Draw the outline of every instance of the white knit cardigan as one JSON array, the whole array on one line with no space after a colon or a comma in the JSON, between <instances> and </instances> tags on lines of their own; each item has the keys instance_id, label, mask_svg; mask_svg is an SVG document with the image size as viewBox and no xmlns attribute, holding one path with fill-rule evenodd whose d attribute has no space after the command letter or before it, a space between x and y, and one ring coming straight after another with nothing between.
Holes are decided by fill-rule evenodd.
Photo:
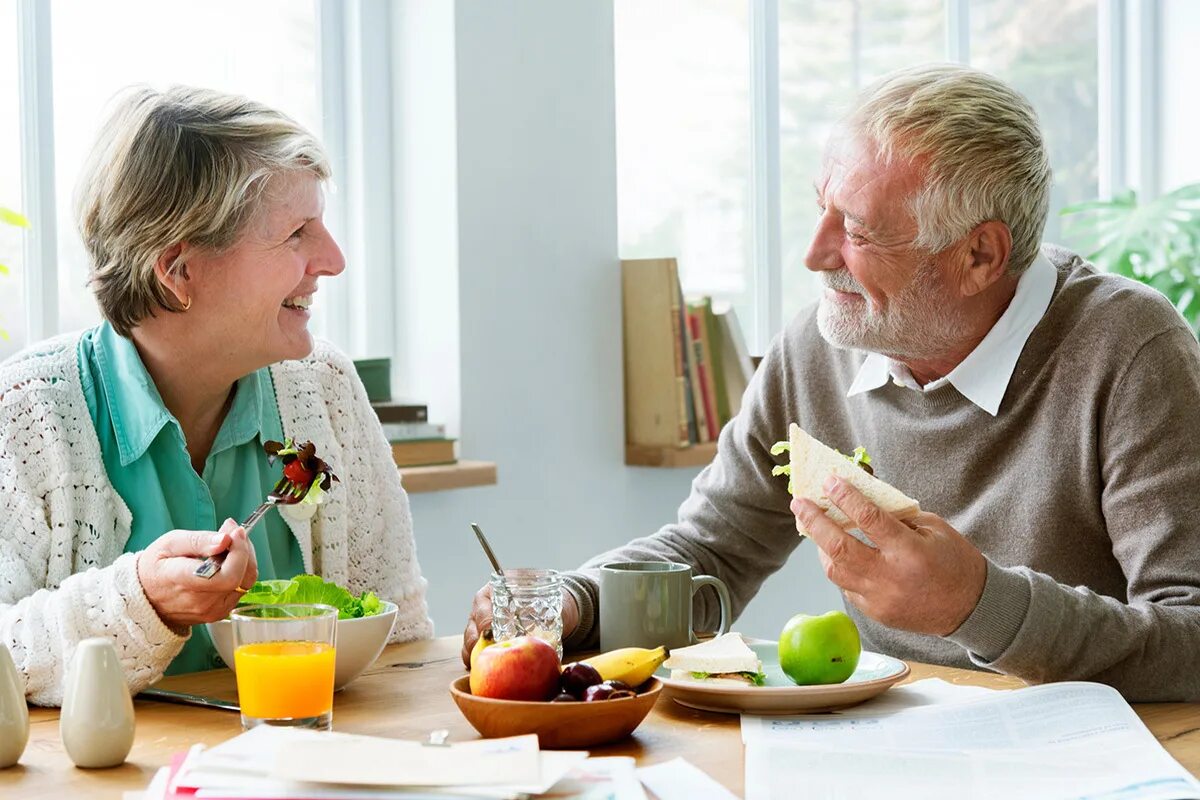
<instances>
[{"instance_id":1,"label":"white knit cardigan","mask_svg":"<svg viewBox=\"0 0 1200 800\"><path fill-rule=\"evenodd\" d=\"M138 691L159 678L186 641L163 624L142 590L136 571L136 554L122 554L130 533L131 513L108 478L81 385L77 359L78 334L69 334L30 347L0 365L0 591L0 645L8 648L25 683L28 701L42 705L61 704L64 670L80 640L98 636L113 640L132 691ZM346 586L354 593L370 590L399 606L392 641L406 641L433 636L425 599L426 584L417 563L409 504L381 429L351 362L328 343L318 342L310 357L271 366L283 430L291 439L311 441L341 479L311 519L290 508L284 518L299 542L306 570Z\"/></svg>"}]
</instances>

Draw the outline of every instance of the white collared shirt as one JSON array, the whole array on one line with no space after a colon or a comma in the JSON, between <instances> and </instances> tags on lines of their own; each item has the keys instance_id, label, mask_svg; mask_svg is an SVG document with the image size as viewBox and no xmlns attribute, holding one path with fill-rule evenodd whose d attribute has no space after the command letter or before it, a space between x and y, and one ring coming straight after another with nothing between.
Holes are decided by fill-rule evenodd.
<instances>
[{"instance_id":1,"label":"white collared shirt","mask_svg":"<svg viewBox=\"0 0 1200 800\"><path fill-rule=\"evenodd\" d=\"M847 393L848 397L883 387L891 378L896 384L920 391L931 391L949 383L974 404L991 415L996 416L1023 347L1050 304L1056 280L1056 270L1044 255L1039 254L1019 279L1014 296L1004 313L978 345L949 374L922 387L913 377L907 366L879 353L868 354Z\"/></svg>"}]
</instances>

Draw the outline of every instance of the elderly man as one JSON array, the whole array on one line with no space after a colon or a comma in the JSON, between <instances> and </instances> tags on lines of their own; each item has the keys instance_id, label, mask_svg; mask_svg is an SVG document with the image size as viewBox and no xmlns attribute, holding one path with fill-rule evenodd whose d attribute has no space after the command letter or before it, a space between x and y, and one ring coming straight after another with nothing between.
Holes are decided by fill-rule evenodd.
<instances>
[{"instance_id":1,"label":"elderly man","mask_svg":"<svg viewBox=\"0 0 1200 800\"><path fill-rule=\"evenodd\" d=\"M914 660L1003 671L1033 681L1088 679L1112 684L1132 700L1200 700L1200 359L1193 333L1165 299L1140 285L1103 273L1062 249L1039 249L1052 177L1033 109L1015 91L983 73L950 65L894 72L871 87L830 144L816 186L817 228L805 263L822 277L825 291L817 308L801 313L772 344L735 418L721 433L717 459L698 477L674 524L595 559L568 579L565 619L571 647L597 643L597 583L588 569L609 560L673 560L726 581L737 613L797 546L796 522L811 533L829 578L841 588L867 648ZM933 511L905 525L836 480L825 486L830 498L856 522L873 547L844 532L808 501L791 502L781 479L771 477L771 444L785 437L789 421L844 452L864 444L880 474ZM489 596L481 591L465 636L468 644L490 617ZM702 594L696 599L698 624L716 625L717 605Z\"/></svg>"}]
</instances>

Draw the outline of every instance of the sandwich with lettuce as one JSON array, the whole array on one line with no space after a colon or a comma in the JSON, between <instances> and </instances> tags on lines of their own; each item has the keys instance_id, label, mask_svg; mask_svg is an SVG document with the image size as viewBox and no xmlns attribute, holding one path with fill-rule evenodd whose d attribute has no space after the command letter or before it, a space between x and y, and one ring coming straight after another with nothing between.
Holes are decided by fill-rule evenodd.
<instances>
[{"instance_id":1,"label":"sandwich with lettuce","mask_svg":"<svg viewBox=\"0 0 1200 800\"><path fill-rule=\"evenodd\" d=\"M708 684L762 686L765 682L761 660L746 644L740 633L731 632L699 644L671 650L670 656L662 665L671 670L671 679L699 682Z\"/></svg>"},{"instance_id":2,"label":"sandwich with lettuce","mask_svg":"<svg viewBox=\"0 0 1200 800\"><path fill-rule=\"evenodd\" d=\"M823 483L832 473L850 483L881 509L903 520L916 516L921 510L918 502L874 475L870 457L861 446L850 457L822 443L794 423L789 426L789 441L777 443L771 450L772 455L789 454L789 464L776 466L771 473L775 475L787 475L789 479L789 491L793 497L811 500L839 525L846 529L857 527L824 493ZM797 524L800 535L807 533Z\"/></svg>"}]
</instances>

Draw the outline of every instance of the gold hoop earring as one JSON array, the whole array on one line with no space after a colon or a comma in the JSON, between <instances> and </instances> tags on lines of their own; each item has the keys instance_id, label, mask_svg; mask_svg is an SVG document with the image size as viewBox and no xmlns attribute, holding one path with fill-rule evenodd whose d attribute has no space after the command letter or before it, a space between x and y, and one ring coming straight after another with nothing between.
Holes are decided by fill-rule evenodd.
<instances>
[{"instance_id":1,"label":"gold hoop earring","mask_svg":"<svg viewBox=\"0 0 1200 800\"><path fill-rule=\"evenodd\" d=\"M187 312L185 311L189 310L192 304L192 298L189 296L185 304L183 305L181 310Z\"/></svg>"}]
</instances>

